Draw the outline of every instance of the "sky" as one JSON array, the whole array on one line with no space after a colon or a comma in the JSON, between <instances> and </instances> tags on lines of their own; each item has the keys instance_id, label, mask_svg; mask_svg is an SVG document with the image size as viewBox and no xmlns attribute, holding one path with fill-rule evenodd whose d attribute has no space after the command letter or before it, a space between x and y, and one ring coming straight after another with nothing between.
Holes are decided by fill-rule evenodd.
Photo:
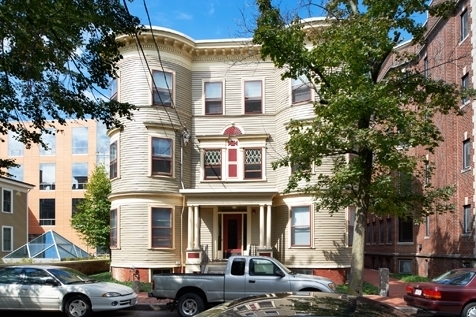
<instances>
[{"instance_id":1,"label":"sky","mask_svg":"<svg viewBox=\"0 0 476 317\"><path fill-rule=\"evenodd\" d=\"M253 35L246 29L245 24L251 26L257 13L255 5L255 0L179 0L175 1L167 0L145 0L152 25L168 28L178 31L196 40L239 38L249 38ZM149 24L144 6L144 0L135 0L131 3L127 2L130 13L140 18L142 24L148 26ZM300 0L280 0L280 7L284 9L293 9L299 7Z\"/></svg>"},{"instance_id":2,"label":"sky","mask_svg":"<svg viewBox=\"0 0 476 317\"><path fill-rule=\"evenodd\" d=\"M182 33L195 40L221 39L234 38L252 38L251 32L257 11L255 4L255 0L179 0L175 1L167 0L136 0L127 3L130 13L140 18L143 25L149 26L146 10L144 4L145 1L152 25L162 27L169 28ZM272 4L278 4L283 12L290 12L301 6L304 0L276 0ZM323 16L324 12L319 9L315 9L312 16ZM303 10L299 13L301 18L309 17L308 11ZM423 23L427 15L423 15L417 18L419 22Z\"/></svg>"}]
</instances>

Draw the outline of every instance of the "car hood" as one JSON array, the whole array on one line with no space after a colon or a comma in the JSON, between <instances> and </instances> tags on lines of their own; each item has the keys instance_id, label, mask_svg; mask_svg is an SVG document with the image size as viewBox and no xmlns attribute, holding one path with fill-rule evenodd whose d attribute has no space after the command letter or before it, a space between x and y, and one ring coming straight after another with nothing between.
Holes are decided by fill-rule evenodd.
<instances>
[{"instance_id":1,"label":"car hood","mask_svg":"<svg viewBox=\"0 0 476 317\"><path fill-rule=\"evenodd\" d=\"M91 296L97 296L101 297L105 293L111 293L113 292L118 293L122 296L128 295L134 293L133 289L127 286L119 284L107 282L95 282L97 283L81 284L65 285L66 289L74 291L82 292Z\"/></svg>"},{"instance_id":2,"label":"car hood","mask_svg":"<svg viewBox=\"0 0 476 317\"><path fill-rule=\"evenodd\" d=\"M364 297L349 296L344 294L335 293L309 292L299 292L295 293L276 293L250 296L220 305L203 312L195 317L239 317L251 314L258 316L270 314L282 316L328 316L351 317L408 317L408 315L388 305L380 303Z\"/></svg>"},{"instance_id":3,"label":"car hood","mask_svg":"<svg viewBox=\"0 0 476 317\"><path fill-rule=\"evenodd\" d=\"M292 276L296 279L309 280L313 280L327 285L328 283L332 283L334 282L330 279L325 277L315 275L297 274L293 274Z\"/></svg>"}]
</instances>

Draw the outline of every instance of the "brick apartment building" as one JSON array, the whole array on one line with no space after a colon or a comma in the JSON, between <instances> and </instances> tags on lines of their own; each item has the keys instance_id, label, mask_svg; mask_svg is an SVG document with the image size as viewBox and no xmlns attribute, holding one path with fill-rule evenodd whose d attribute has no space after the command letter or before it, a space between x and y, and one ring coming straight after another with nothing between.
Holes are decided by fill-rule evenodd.
<instances>
[{"instance_id":1,"label":"brick apartment building","mask_svg":"<svg viewBox=\"0 0 476 317\"><path fill-rule=\"evenodd\" d=\"M474 160L475 120L473 106L475 101L465 97L461 102L462 116L448 115L435 117L436 123L445 140L436 150L434 155L415 148L413 154L426 156L435 166L434 176L421 182L431 182L436 188L454 184L456 191L453 197L454 212L440 215L431 215L420 221L397 219L390 217L369 217L367 227L365 267L374 268L388 267L391 272L416 274L433 277L451 268L475 265L476 256L474 226L474 213L476 184L475 179ZM427 18L427 43L423 46L413 45L409 42L399 45L398 50L409 50L419 54L418 69L431 78L448 82L468 88L474 88L473 59L471 53L475 42L472 24L475 19L470 0L460 1L453 15L447 20L431 17ZM398 66L398 62L390 57L382 75L390 68Z\"/></svg>"}]
</instances>

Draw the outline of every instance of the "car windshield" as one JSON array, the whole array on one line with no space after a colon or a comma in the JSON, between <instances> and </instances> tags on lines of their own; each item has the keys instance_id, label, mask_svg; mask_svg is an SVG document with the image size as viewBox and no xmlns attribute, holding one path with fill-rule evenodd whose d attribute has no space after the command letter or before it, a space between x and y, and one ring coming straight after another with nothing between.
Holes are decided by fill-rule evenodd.
<instances>
[{"instance_id":1,"label":"car windshield","mask_svg":"<svg viewBox=\"0 0 476 317\"><path fill-rule=\"evenodd\" d=\"M465 285L469 283L476 273L471 271L457 270L453 270L447 272L440 276L432 280L434 282L440 284L461 285Z\"/></svg>"},{"instance_id":2,"label":"car windshield","mask_svg":"<svg viewBox=\"0 0 476 317\"><path fill-rule=\"evenodd\" d=\"M48 271L64 284L88 283L92 283L96 282L95 280L84 274L78 271L68 268L55 268L53 269L48 269Z\"/></svg>"}]
</instances>

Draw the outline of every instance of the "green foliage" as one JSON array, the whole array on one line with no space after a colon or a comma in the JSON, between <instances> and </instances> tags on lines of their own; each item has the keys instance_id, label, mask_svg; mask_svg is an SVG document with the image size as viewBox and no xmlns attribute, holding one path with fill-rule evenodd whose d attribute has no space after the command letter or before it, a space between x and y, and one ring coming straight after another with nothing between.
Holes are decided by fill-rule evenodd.
<instances>
[{"instance_id":1,"label":"green foliage","mask_svg":"<svg viewBox=\"0 0 476 317\"><path fill-rule=\"evenodd\" d=\"M393 278L400 280L400 281L409 283L412 282L427 282L432 280L430 278L416 275L402 274L390 274L390 277Z\"/></svg>"},{"instance_id":2,"label":"green foliage","mask_svg":"<svg viewBox=\"0 0 476 317\"><path fill-rule=\"evenodd\" d=\"M95 247L104 247L109 249L110 243L110 204L108 197L111 192L111 186L109 178L104 165L97 165L90 176L86 189L84 200L77 205L78 212L74 214L71 220L71 225L80 235L83 240L89 245Z\"/></svg>"},{"instance_id":3,"label":"green foliage","mask_svg":"<svg viewBox=\"0 0 476 317\"><path fill-rule=\"evenodd\" d=\"M119 116L130 118L133 105L114 101L106 101L99 94L99 89L106 89L111 79L116 76L117 63L121 58L119 50L121 45L115 40L116 34L134 34L140 22L136 17L131 16L119 0L84 0L80 1L60 0L5 0L0 2L0 38L2 42L0 48L0 140L4 141L4 137L10 130L18 135L17 139L29 148L33 142L46 146L41 140L41 133L48 133L47 128L53 125L46 120L65 125L67 119L94 119L105 123L107 127L120 126ZM11 166L11 162L0 159L0 167Z\"/></svg>"},{"instance_id":4,"label":"green foliage","mask_svg":"<svg viewBox=\"0 0 476 317\"><path fill-rule=\"evenodd\" d=\"M316 209L336 213L349 206L357 206L351 264L350 294L361 294L364 247L365 222L369 214L382 215L390 214L403 218L412 218L417 221L427 215L452 211L450 200L454 192L454 187L436 188L422 180L433 168L426 159L426 154L432 153L443 140L441 132L432 120L435 115L460 114L461 96L467 93L455 85L425 77L416 66L417 56L407 52L394 51L400 41L400 32L405 31L414 36L414 43L424 43L425 26L414 21L411 16L430 10L440 16L448 16L455 5L431 5L425 0L396 0L376 1L330 0L318 3L307 1L310 7L316 5L326 10L327 19L302 22L299 16L287 21L269 0L257 0L259 11L253 41L261 46L261 56L283 69L282 79L306 76L319 99L314 104L315 116L307 121L291 120L288 125L289 140L285 147L287 155L272 164L275 169L286 166L297 166L297 172L291 175L286 192L298 191L314 195ZM318 166L330 161L334 164L331 173L314 176L308 166ZM382 75L382 66L392 56L407 69L391 69ZM403 190L400 182L408 183L412 186Z\"/></svg>"},{"instance_id":5,"label":"green foliage","mask_svg":"<svg viewBox=\"0 0 476 317\"><path fill-rule=\"evenodd\" d=\"M105 272L101 273L95 274L89 276L99 281L106 282L110 282L117 283L128 286L132 288L133 288L133 283L132 281L128 281L122 282L117 280L113 278L110 272ZM140 282L140 291L143 292L149 292L152 290L151 287L151 283L147 282Z\"/></svg>"},{"instance_id":6,"label":"green foliage","mask_svg":"<svg viewBox=\"0 0 476 317\"><path fill-rule=\"evenodd\" d=\"M378 295L379 293L379 291L378 287L372 284L367 282L363 282L363 287L362 294L365 295ZM347 284L343 284L341 285L337 285L336 290L338 293L347 294L349 290L349 285Z\"/></svg>"}]
</instances>

